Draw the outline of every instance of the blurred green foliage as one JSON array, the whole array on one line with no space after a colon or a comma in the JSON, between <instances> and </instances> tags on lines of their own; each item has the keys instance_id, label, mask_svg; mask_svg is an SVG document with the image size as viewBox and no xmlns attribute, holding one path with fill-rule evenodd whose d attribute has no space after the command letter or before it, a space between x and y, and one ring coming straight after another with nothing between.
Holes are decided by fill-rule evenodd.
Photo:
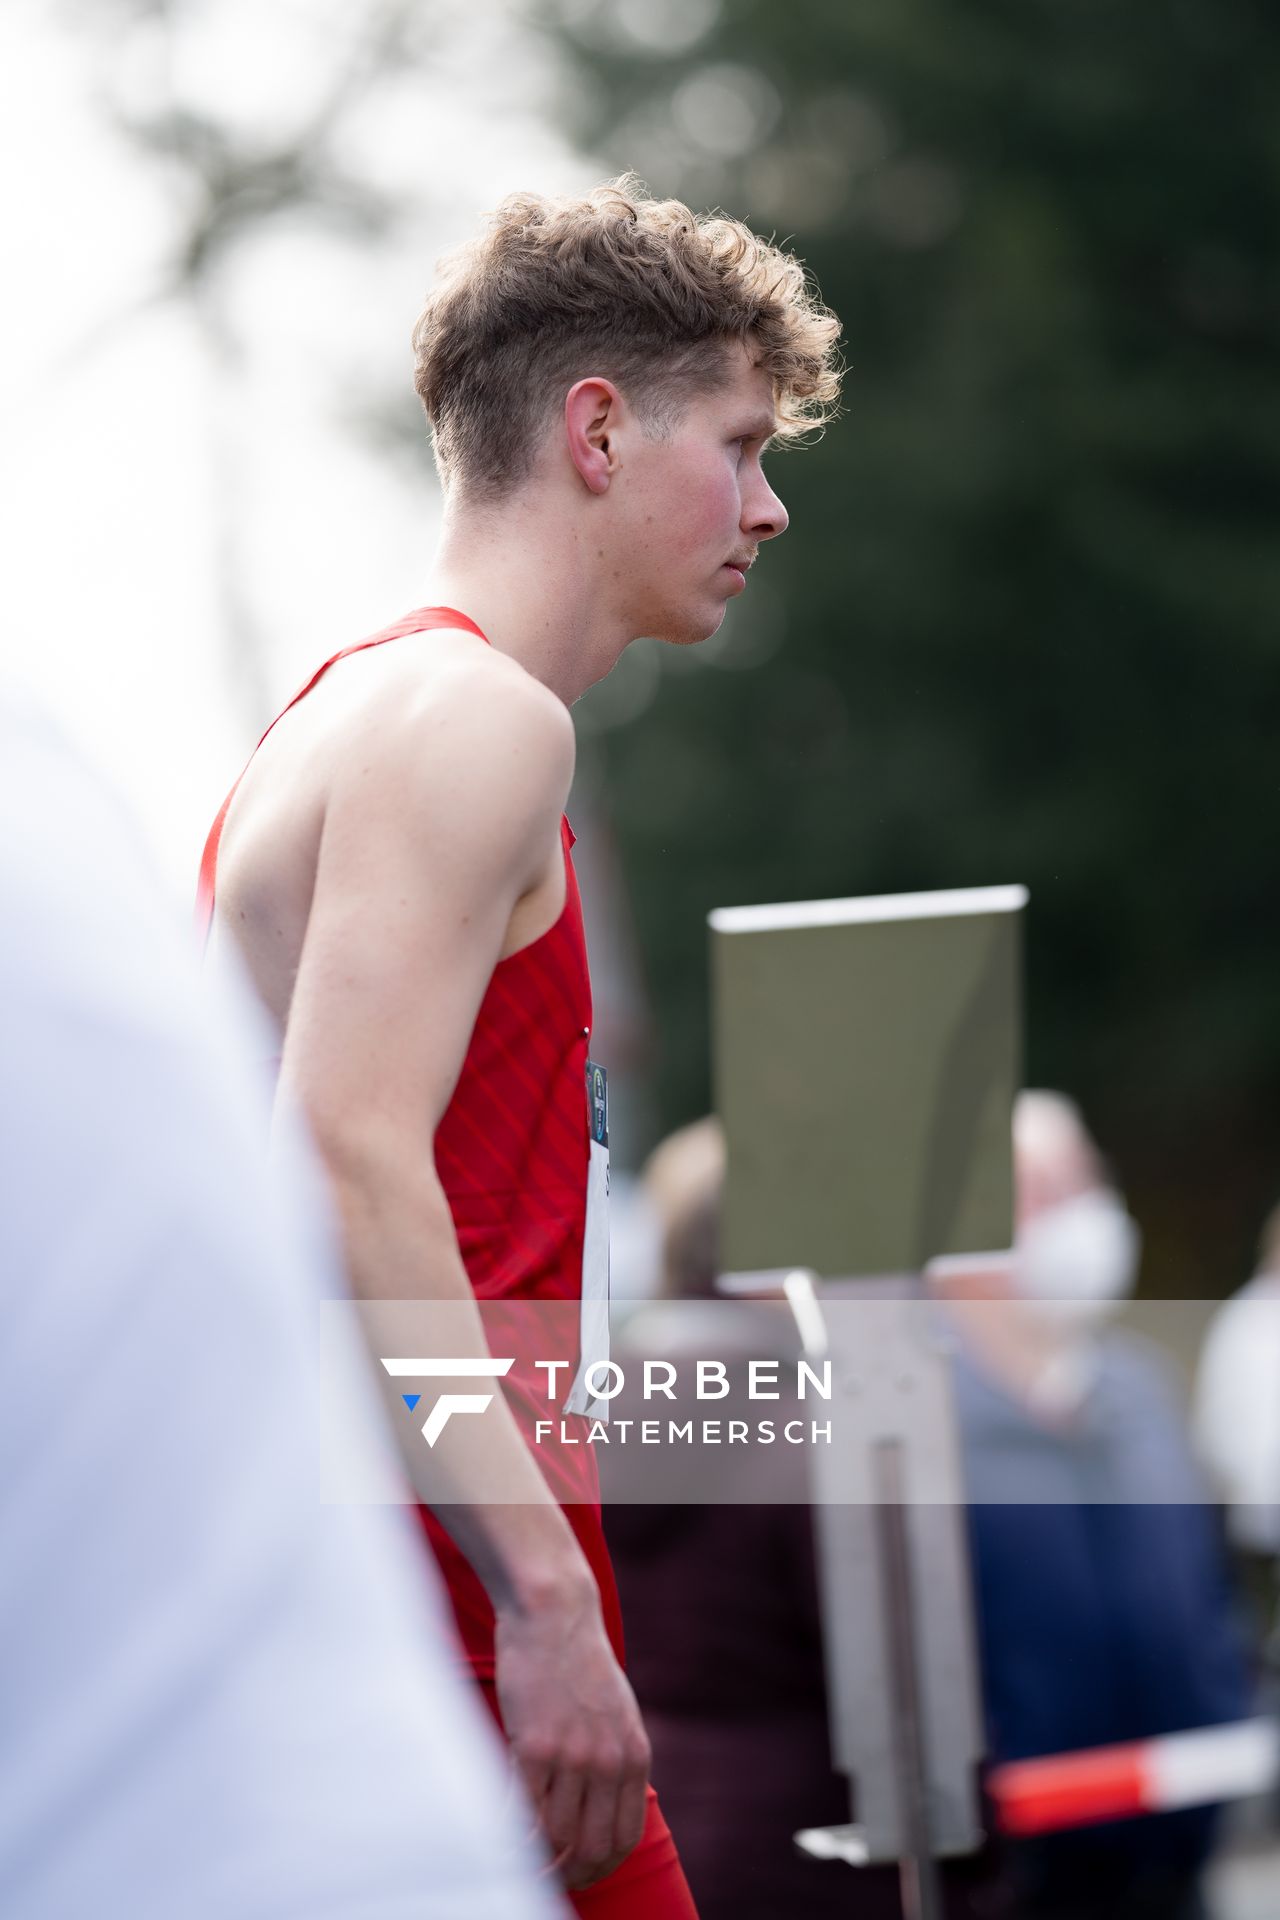
<instances>
[{"instance_id":1,"label":"blurred green foliage","mask_svg":"<svg viewBox=\"0 0 1280 1920\"><path fill-rule=\"evenodd\" d=\"M794 244L846 326L846 415L814 450L774 455L772 474L793 516L707 659L624 660L622 694L605 686L584 703L628 871L660 1037L657 1116L664 1127L706 1107L706 910L715 904L1005 882L1029 883L1029 1079L1080 1097L1148 1229L1147 1292L1214 1295L1242 1278L1262 1211L1280 1192L1280 917L1275 904L1280 798L1280 221L1280 16L1248 0L1172 0L1160 7L1079 0L740 0L644 10L636 0L580 0L546 15L576 63L565 106L584 145L698 205L717 204Z\"/></svg>"}]
</instances>

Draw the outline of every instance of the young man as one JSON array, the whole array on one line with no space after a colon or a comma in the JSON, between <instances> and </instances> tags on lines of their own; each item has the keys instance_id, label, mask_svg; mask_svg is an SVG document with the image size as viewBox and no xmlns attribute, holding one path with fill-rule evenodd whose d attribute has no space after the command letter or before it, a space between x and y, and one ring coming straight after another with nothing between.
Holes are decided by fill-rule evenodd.
<instances>
[{"instance_id":1,"label":"young man","mask_svg":"<svg viewBox=\"0 0 1280 1920\"><path fill-rule=\"evenodd\" d=\"M429 606L322 669L261 746L206 849L202 894L236 939L283 1034L282 1079L304 1105L336 1188L357 1295L452 1303L449 1354L488 1356L476 1300L600 1301L600 1222L587 1218L590 990L565 807L575 752L569 707L642 634L690 645L714 634L761 548L788 520L760 464L767 443L823 420L837 399L836 322L812 297L799 264L728 219L700 218L623 180L578 200L511 199L445 272L416 329L417 387L432 425L446 508ZM436 1450L449 1482L449 1531L427 1516L473 1669L504 1728L578 1913L611 1919L692 1915L692 1904L647 1781L648 1746L621 1663L621 1625L596 1505L557 1505L500 1393L482 1421L452 1421ZM469 1496L482 1450L514 1493L503 1505ZM595 1321L584 1311L579 1367L592 1359ZM567 1419L590 1407L575 1380Z\"/></svg>"}]
</instances>

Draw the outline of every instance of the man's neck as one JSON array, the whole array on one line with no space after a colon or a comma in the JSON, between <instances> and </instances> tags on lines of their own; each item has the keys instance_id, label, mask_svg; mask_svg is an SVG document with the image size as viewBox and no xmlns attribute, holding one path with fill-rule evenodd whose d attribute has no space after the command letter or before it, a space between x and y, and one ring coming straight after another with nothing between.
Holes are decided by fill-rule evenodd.
<instances>
[{"instance_id":1,"label":"man's neck","mask_svg":"<svg viewBox=\"0 0 1280 1920\"><path fill-rule=\"evenodd\" d=\"M610 670L634 635L604 594L599 554L592 546L585 552L579 528L559 529L549 537L545 521L517 504L500 512L447 512L430 579L430 603L452 607L475 620L495 649L510 656L569 706Z\"/></svg>"}]
</instances>

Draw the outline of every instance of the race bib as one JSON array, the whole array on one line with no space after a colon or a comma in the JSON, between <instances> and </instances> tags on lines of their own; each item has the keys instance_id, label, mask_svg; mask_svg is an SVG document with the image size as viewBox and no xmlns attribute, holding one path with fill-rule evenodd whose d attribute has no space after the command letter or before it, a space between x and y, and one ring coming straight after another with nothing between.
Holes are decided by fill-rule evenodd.
<instances>
[{"instance_id":1,"label":"race bib","mask_svg":"<svg viewBox=\"0 0 1280 1920\"><path fill-rule=\"evenodd\" d=\"M588 1060L586 1067L586 1088L589 1124L589 1153L582 1269L579 1367L563 1411L602 1420L608 1419L608 1401L592 1396L585 1383L589 1368L609 1360L609 1153L607 1076L604 1068ZM598 1385L603 1379L603 1368L595 1377Z\"/></svg>"}]
</instances>

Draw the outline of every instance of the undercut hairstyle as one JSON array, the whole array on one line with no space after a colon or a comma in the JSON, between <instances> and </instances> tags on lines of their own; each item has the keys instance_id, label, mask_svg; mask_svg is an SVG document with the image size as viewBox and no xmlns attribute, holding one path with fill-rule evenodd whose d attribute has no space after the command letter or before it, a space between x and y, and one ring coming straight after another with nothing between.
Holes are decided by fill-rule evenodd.
<instances>
[{"instance_id":1,"label":"undercut hairstyle","mask_svg":"<svg viewBox=\"0 0 1280 1920\"><path fill-rule=\"evenodd\" d=\"M498 500L528 478L543 434L576 380L597 375L616 383L650 432L668 431L693 395L713 389L729 376L732 344L741 343L773 381L778 441L794 441L832 418L839 398L838 319L822 304L799 259L724 215L696 215L677 200L654 200L634 176L625 175L578 198L513 195L498 207L477 239L448 259L413 333L416 387L431 425L437 464L445 487L477 500Z\"/></svg>"}]
</instances>

